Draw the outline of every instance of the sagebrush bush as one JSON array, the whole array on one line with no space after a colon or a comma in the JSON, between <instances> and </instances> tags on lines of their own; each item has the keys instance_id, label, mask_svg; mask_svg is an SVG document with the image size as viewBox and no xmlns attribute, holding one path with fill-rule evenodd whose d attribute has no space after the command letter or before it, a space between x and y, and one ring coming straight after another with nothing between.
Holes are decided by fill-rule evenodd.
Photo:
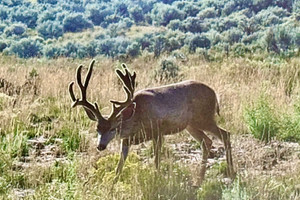
<instances>
[{"instance_id":1,"label":"sagebrush bush","mask_svg":"<svg viewBox=\"0 0 300 200\"><path fill-rule=\"evenodd\" d=\"M37 30L40 36L42 36L44 39L55 38L61 37L63 34L63 26L57 22L49 21L47 21L43 23L38 25Z\"/></svg>"},{"instance_id":2,"label":"sagebrush bush","mask_svg":"<svg viewBox=\"0 0 300 200\"><path fill-rule=\"evenodd\" d=\"M182 77L179 72L180 72L180 69L175 60L176 59L167 58L169 59L164 59L160 62L160 66L154 71L154 76L157 81L161 82L166 81L166 82L180 80Z\"/></svg>"},{"instance_id":3,"label":"sagebrush bush","mask_svg":"<svg viewBox=\"0 0 300 200\"><path fill-rule=\"evenodd\" d=\"M41 51L41 44L37 41L33 39L24 38L19 41L15 42L10 46L9 51L9 52L18 56L22 58L27 58L34 57L40 55Z\"/></svg>"},{"instance_id":4,"label":"sagebrush bush","mask_svg":"<svg viewBox=\"0 0 300 200\"><path fill-rule=\"evenodd\" d=\"M94 25L81 14L70 14L64 19L63 24L64 32L78 32L88 28L92 28L93 26Z\"/></svg>"}]
</instances>

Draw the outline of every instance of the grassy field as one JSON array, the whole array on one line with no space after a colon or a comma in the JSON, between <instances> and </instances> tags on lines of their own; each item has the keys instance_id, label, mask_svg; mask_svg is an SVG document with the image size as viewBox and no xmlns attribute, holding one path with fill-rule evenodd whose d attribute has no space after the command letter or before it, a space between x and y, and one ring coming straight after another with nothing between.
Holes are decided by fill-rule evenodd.
<instances>
[{"instance_id":1,"label":"grassy field","mask_svg":"<svg viewBox=\"0 0 300 200\"><path fill-rule=\"evenodd\" d=\"M217 118L219 124L232 133L233 158L237 176L235 180L231 182L224 178L224 156L222 150L218 150L216 159L211 159L205 182L201 187L194 187L200 162L199 145L185 132L170 136L165 140L161 173L157 172L154 167L152 145L148 143L134 147L125 165L123 173L118 183L113 184L114 172L118 158L119 139L115 140L106 151L100 153L96 151L97 136L94 122L90 121L82 109L70 109L71 102L67 89L69 82L74 80L76 67L80 64L88 65L91 59L80 60L63 58L52 60L34 58L25 60L13 57L0 56L0 199L152 199L259 199L300 199L300 124L300 58L284 59L274 58L264 55L259 55L242 58L226 58L216 62L209 62L198 54L188 56L184 61L172 58L172 65L177 66L175 76L168 79L158 79L157 74L163 61L168 58L153 59L153 55L144 54L138 58L127 62L129 68L137 71L137 89L156 86L186 79L194 79L210 85L218 94L220 100L221 116ZM89 99L99 103L102 113L108 114L111 110L109 99L124 99L124 94L113 70L120 66L121 62L101 57L97 57L93 76L88 91ZM217 150L220 143L216 142Z\"/></svg>"}]
</instances>

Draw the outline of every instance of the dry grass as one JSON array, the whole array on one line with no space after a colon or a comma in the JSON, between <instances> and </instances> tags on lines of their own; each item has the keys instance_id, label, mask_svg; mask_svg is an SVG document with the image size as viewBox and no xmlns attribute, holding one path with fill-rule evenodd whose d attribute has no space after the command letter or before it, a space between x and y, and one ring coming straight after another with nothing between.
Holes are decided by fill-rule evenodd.
<instances>
[{"instance_id":1,"label":"dry grass","mask_svg":"<svg viewBox=\"0 0 300 200\"><path fill-rule=\"evenodd\" d=\"M101 197L108 199L151 199L143 195L148 194L161 184L168 184L167 190L156 190L161 192L161 199L173 198L180 199L172 194L181 191L191 192L188 199L204 198L209 199L209 194L199 190L192 189L189 185L195 172L186 166L171 166L184 174L176 174L170 169L172 156L165 160L166 168L165 172L170 175L167 183L156 174L149 165L135 159L126 164L128 168L124 175L123 181L116 186L113 193L119 195L111 196L111 179L115 165L106 166L107 173L103 174L102 168L105 163L117 158L106 156L118 151L118 145L115 141L107 151L100 154L95 150L96 135L94 131L94 124L89 121L81 109L71 109L69 95L67 90L69 82L73 80L76 68L79 64L89 65L90 59L78 60L63 58L48 60L38 58L25 60L12 57L0 56L0 77L11 82L14 86L22 86L26 81L30 73L35 69L38 74L38 94L34 95L31 90L11 97L3 94L0 97L0 134L1 138L0 160L4 165L0 164L0 173L4 174L0 179L0 198L7 199L14 199L23 195L30 199L34 197L46 199L57 198L96 199ZM211 190L209 183L215 181L217 186L221 187L224 199L236 199L232 195L246 195L248 199L290 199L299 197L299 145L274 141L267 145L244 134L249 132L244 120L244 112L249 105L254 104L262 94L268 95L278 112L292 113L292 108L300 98L300 86L299 81L300 65L299 58L284 60L276 63L250 60L243 58L229 58L219 62L208 62L196 55L189 55L186 63L177 62L185 79L194 79L210 85L219 95L221 107L221 115L218 119L219 123L233 134L233 154L239 177L230 187L220 181L222 176L213 170L222 171L220 162L212 166L208 173L207 184L204 188ZM120 62L98 57L96 61L95 68L88 92L90 101L98 101L103 114L109 114L111 106L108 99L124 99L124 94L113 70L120 66ZM148 55L144 55L127 63L129 68L137 72L137 89L156 86L162 84L155 81L153 75L156 68L161 63ZM168 138L167 143L176 143L182 141L191 142L191 138L185 132ZM42 137L47 141L43 143L28 144L28 138L34 139ZM160 181L151 188L142 184L151 184L156 180L150 177L155 177ZM47 160L39 158L46 157L47 153L55 155ZM197 160L192 165L196 169L199 164ZM134 151L140 154L141 145ZM105 160L101 163L96 163L100 157ZM142 173L145 177L141 177L137 173ZM179 185L184 181L188 185Z\"/></svg>"}]
</instances>

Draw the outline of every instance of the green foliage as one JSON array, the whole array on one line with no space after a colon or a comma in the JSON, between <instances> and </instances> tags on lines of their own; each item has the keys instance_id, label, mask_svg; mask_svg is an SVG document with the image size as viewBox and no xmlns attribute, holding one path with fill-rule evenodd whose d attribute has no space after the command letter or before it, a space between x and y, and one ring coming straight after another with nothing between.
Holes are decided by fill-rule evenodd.
<instances>
[{"instance_id":1,"label":"green foliage","mask_svg":"<svg viewBox=\"0 0 300 200\"><path fill-rule=\"evenodd\" d=\"M201 189L198 190L197 199L206 200L218 200L222 199L222 191L223 185L220 181L214 180L216 181L211 181L205 182L202 184Z\"/></svg>"},{"instance_id":2,"label":"green foliage","mask_svg":"<svg viewBox=\"0 0 300 200\"><path fill-rule=\"evenodd\" d=\"M271 101L265 96L261 96L255 104L256 105L249 106L245 111L245 121L251 133L257 138L263 141L268 142L276 136L276 138L286 141L299 142L300 138L299 134L300 128L299 122L300 118L299 105L299 101L295 103L294 108L294 113L282 112L280 113L274 109Z\"/></svg>"},{"instance_id":3,"label":"green foliage","mask_svg":"<svg viewBox=\"0 0 300 200\"><path fill-rule=\"evenodd\" d=\"M14 22L21 22L27 25L27 27L31 28L35 28L37 24L38 14L38 12L34 9L29 9L24 6L25 7L20 7L13 12L11 18Z\"/></svg>"},{"instance_id":4,"label":"green foliage","mask_svg":"<svg viewBox=\"0 0 300 200\"><path fill-rule=\"evenodd\" d=\"M44 56L48 58L56 58L60 56L64 56L76 58L93 57L99 54L115 58L132 56L137 53L137 44L144 51L153 52L155 57L161 56L162 53L170 53L185 46L189 47L191 52L195 52L197 47L210 49L216 54L211 57L215 57L223 52L220 46L228 46L226 55L240 56L236 49L230 47L242 42L246 45L245 49L251 49L253 45L260 45L263 51L268 51L271 55L286 58L296 55L299 44L298 8L300 2L290 0L286 1L280 0L273 1L265 0L248 1L244 0L228 0L223 2L211 1L196 2L171 0L155 1L137 1L129 0L125 2L113 1L85 1L81 0L71 1L53 0L49 1L39 0L34 4L33 1L5 0L0 7L0 17L2 24L0 31L2 45L0 50L8 54L12 53L23 58L39 56ZM106 36L100 47L90 44L100 39L93 35L85 41L78 41L73 46L68 44L76 35L66 35L67 32L81 32L98 25L106 30L99 31ZM40 40L40 51L27 56L19 52L9 50L21 37L33 41L37 34L47 41ZM191 37L191 33L200 34L207 38L195 47L191 47L190 39L182 40L176 37L170 38L165 34L170 30L176 30L187 38ZM154 32L148 31L138 38L127 33L133 25L158 26L164 27L163 31ZM127 44L121 44L120 50L110 43L114 38L123 37ZM24 28L14 26L14 24L23 24ZM135 43L127 50L128 45ZM142 38L147 40L143 42Z\"/></svg>"},{"instance_id":5,"label":"green foliage","mask_svg":"<svg viewBox=\"0 0 300 200\"><path fill-rule=\"evenodd\" d=\"M19 41L15 42L10 46L9 51L10 52L22 58L26 58L38 56L40 54L41 50L41 46L39 42L35 40L26 38L24 38Z\"/></svg>"},{"instance_id":6,"label":"green foliage","mask_svg":"<svg viewBox=\"0 0 300 200\"><path fill-rule=\"evenodd\" d=\"M294 106L294 112L292 115L287 113L282 116L281 122L281 126L279 132L280 138L284 140L285 141L299 142L300 140L300 133L299 135L300 129L300 122L299 124L300 118L300 101L298 100Z\"/></svg>"},{"instance_id":7,"label":"green foliage","mask_svg":"<svg viewBox=\"0 0 300 200\"><path fill-rule=\"evenodd\" d=\"M103 25L105 21L106 17L113 14L113 10L109 8L102 8L97 4L89 4L88 9L87 7L88 15L87 13L87 18L92 21L94 25Z\"/></svg>"},{"instance_id":8,"label":"green foliage","mask_svg":"<svg viewBox=\"0 0 300 200\"><path fill-rule=\"evenodd\" d=\"M173 20L177 19L182 20L184 16L184 13L175 7L170 5L167 5L159 3L157 4L156 4L152 12L152 13L154 16L154 20L158 25L162 25L164 26L168 25L171 20Z\"/></svg>"},{"instance_id":9,"label":"green foliage","mask_svg":"<svg viewBox=\"0 0 300 200\"><path fill-rule=\"evenodd\" d=\"M277 135L278 135L279 126L277 117L273 107L269 104L271 104L269 99L265 96L261 96L256 104L252 106L249 106L245 111L245 121L250 131L250 133L254 135L254 137L263 141L268 142Z\"/></svg>"},{"instance_id":10,"label":"green foliage","mask_svg":"<svg viewBox=\"0 0 300 200\"><path fill-rule=\"evenodd\" d=\"M37 30L39 34L40 35L45 39L53 38L57 38L63 35L63 26L56 22L51 21L47 21L43 23L38 25Z\"/></svg>"},{"instance_id":11,"label":"green foliage","mask_svg":"<svg viewBox=\"0 0 300 200\"><path fill-rule=\"evenodd\" d=\"M197 48L208 48L206 49L210 48L211 43L209 39L204 35L202 35L196 34L198 35L193 35L190 40L189 43L189 48L190 52L195 52Z\"/></svg>"},{"instance_id":12,"label":"green foliage","mask_svg":"<svg viewBox=\"0 0 300 200\"><path fill-rule=\"evenodd\" d=\"M135 6L129 9L130 16L134 21L134 22L138 24L142 22L144 22L145 18L144 17L142 8L139 7L139 6Z\"/></svg>"},{"instance_id":13,"label":"green foliage","mask_svg":"<svg viewBox=\"0 0 300 200\"><path fill-rule=\"evenodd\" d=\"M0 41L0 52L2 52L7 46L6 42L4 41Z\"/></svg>"},{"instance_id":14,"label":"green foliage","mask_svg":"<svg viewBox=\"0 0 300 200\"><path fill-rule=\"evenodd\" d=\"M176 63L174 59L167 58L169 59L163 59L161 62L159 67L155 70L154 75L155 79L160 82L166 81L166 82L179 80L182 78L179 73L180 72L180 68L179 67Z\"/></svg>"},{"instance_id":15,"label":"green foliage","mask_svg":"<svg viewBox=\"0 0 300 200\"><path fill-rule=\"evenodd\" d=\"M93 26L93 24L86 19L82 14L70 14L64 19L63 24L64 32L79 32L83 30L88 28L92 28Z\"/></svg>"},{"instance_id":16,"label":"green foliage","mask_svg":"<svg viewBox=\"0 0 300 200\"><path fill-rule=\"evenodd\" d=\"M127 198L133 198L143 196L143 199L147 200L158 199L179 199L177 200L186 199L195 199L195 192L193 188L189 186L187 181L189 177L188 172L183 168L171 162L169 163L162 163L161 171L157 173L156 169L150 167L143 164L135 154L129 154L118 182L115 186L112 186L112 182L115 176L115 170L119 157L118 155L107 156L99 159L96 170L94 173L92 184L96 185L103 190L99 195L103 198L110 198L117 197L119 191L122 191L122 188L126 190ZM113 194L110 192L112 187L114 190Z\"/></svg>"},{"instance_id":17,"label":"green foliage","mask_svg":"<svg viewBox=\"0 0 300 200\"><path fill-rule=\"evenodd\" d=\"M24 156L28 155L28 152L29 148L27 142L27 136L23 129L17 125L14 129L12 135L11 133L3 134L0 135L0 141L2 145L0 147L0 151L1 155L7 155L7 157L11 159L12 158ZM2 156L1 159L3 158Z\"/></svg>"},{"instance_id":18,"label":"green foliage","mask_svg":"<svg viewBox=\"0 0 300 200\"><path fill-rule=\"evenodd\" d=\"M135 42L131 44L127 47L126 52L126 54L133 58L134 58L140 55L141 53L140 47L139 43Z\"/></svg>"},{"instance_id":19,"label":"green foliage","mask_svg":"<svg viewBox=\"0 0 300 200\"><path fill-rule=\"evenodd\" d=\"M15 35L19 36L24 34L26 31L27 27L23 24L13 24L12 26L8 27L4 30L4 34L8 37Z\"/></svg>"},{"instance_id":20,"label":"green foliage","mask_svg":"<svg viewBox=\"0 0 300 200\"><path fill-rule=\"evenodd\" d=\"M240 178L241 177L237 177L231 186L230 184L229 186L224 188L222 192L222 199L225 200L244 200L253 199L253 195L248 193L247 189L246 184L241 181Z\"/></svg>"},{"instance_id":21,"label":"green foliage","mask_svg":"<svg viewBox=\"0 0 300 200\"><path fill-rule=\"evenodd\" d=\"M76 151L84 151L85 149L85 142L86 140L84 135L82 134L77 130L72 127L69 126L71 125L65 125L56 133L55 137L58 138L62 139L63 143L62 144L62 148L64 152L70 153ZM52 139L54 139L53 137Z\"/></svg>"}]
</instances>

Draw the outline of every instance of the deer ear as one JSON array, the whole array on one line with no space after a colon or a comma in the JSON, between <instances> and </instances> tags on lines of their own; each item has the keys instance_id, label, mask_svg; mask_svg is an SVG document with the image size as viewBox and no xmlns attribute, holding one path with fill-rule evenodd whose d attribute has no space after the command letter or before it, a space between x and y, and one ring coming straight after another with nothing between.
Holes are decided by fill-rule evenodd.
<instances>
[{"instance_id":1,"label":"deer ear","mask_svg":"<svg viewBox=\"0 0 300 200\"><path fill-rule=\"evenodd\" d=\"M134 101L131 105L126 108L121 112L122 120L125 121L129 120L134 116L136 107L136 103Z\"/></svg>"}]
</instances>

